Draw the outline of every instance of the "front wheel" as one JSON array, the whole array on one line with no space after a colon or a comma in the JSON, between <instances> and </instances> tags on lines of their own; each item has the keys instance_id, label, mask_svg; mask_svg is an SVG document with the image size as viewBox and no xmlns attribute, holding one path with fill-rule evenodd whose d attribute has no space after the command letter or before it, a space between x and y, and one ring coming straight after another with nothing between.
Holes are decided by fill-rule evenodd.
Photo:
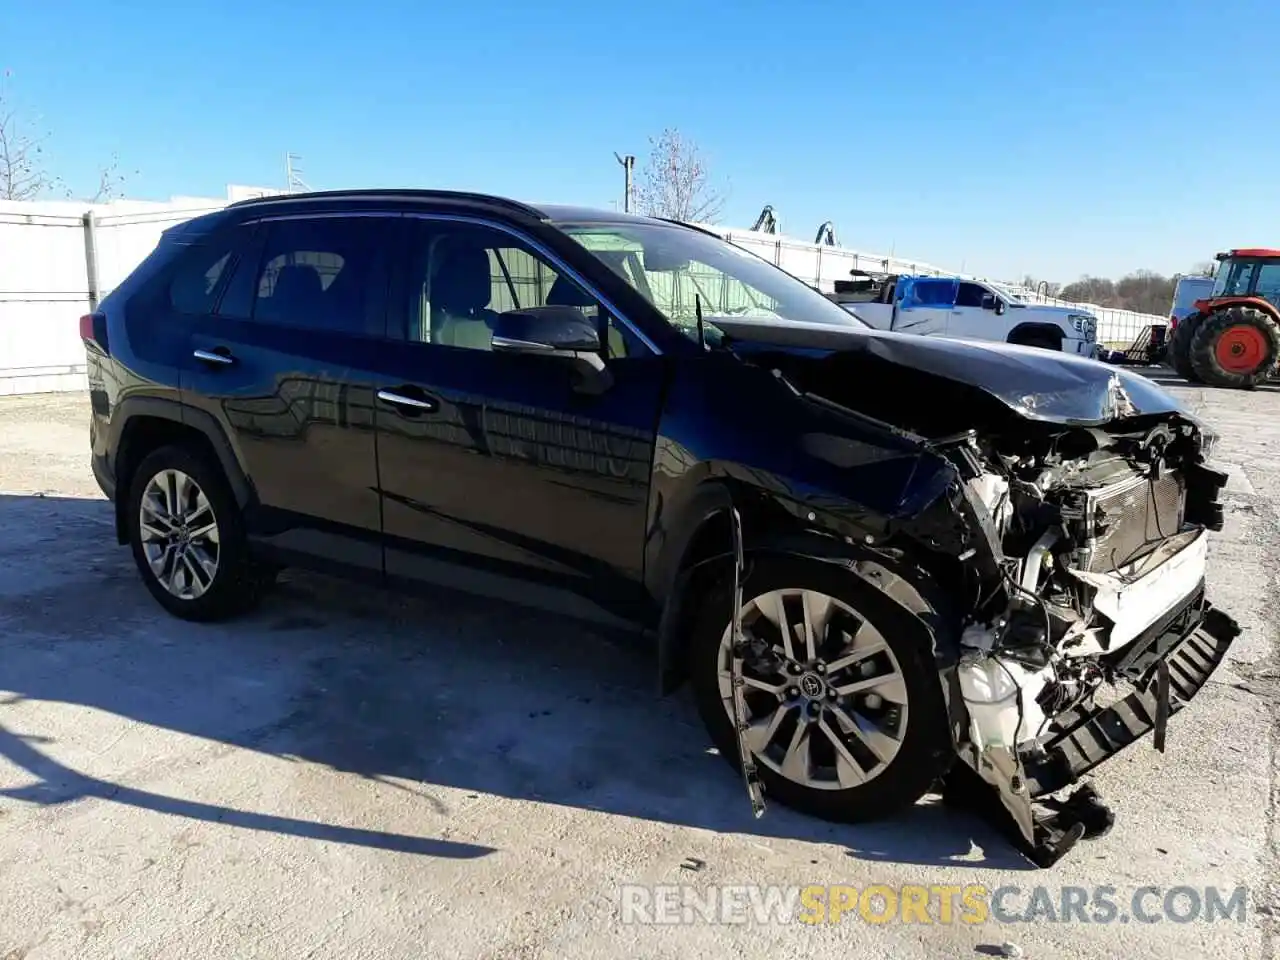
<instances>
[{"instance_id":1,"label":"front wheel","mask_svg":"<svg viewBox=\"0 0 1280 960\"><path fill-rule=\"evenodd\" d=\"M744 587L743 624L750 651L743 659L748 743L767 793L797 810L834 822L857 822L890 815L916 802L945 771L953 757L937 670L913 615L843 566L799 558L765 558L754 562ZM731 582L720 584L707 598L693 635L692 679L700 714L720 754L740 769L733 721Z\"/></svg>"},{"instance_id":2,"label":"front wheel","mask_svg":"<svg viewBox=\"0 0 1280 960\"><path fill-rule=\"evenodd\" d=\"M1204 319L1204 314L1194 313L1178 322L1169 341L1167 349L1167 359L1177 374L1186 381L1197 384L1201 382L1191 363L1191 348L1192 340L1200 324Z\"/></svg>"}]
</instances>

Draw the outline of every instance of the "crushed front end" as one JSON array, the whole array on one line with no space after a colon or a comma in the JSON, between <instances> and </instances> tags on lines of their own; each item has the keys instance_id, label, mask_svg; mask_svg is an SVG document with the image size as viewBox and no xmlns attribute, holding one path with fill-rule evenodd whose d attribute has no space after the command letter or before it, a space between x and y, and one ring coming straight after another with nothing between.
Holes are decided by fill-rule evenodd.
<instances>
[{"instance_id":1,"label":"crushed front end","mask_svg":"<svg viewBox=\"0 0 1280 960\"><path fill-rule=\"evenodd\" d=\"M1054 862L1081 839L1108 830L1112 817L1088 785L1069 797L1055 796L1150 730L1163 751L1165 725L1203 686L1240 630L1204 597L1208 531L1222 528L1220 492L1227 478L1205 462L1211 437L1194 419L1174 414L1153 418L1122 418L1109 425L1084 428L1034 423L986 437L974 431L945 452L958 469L962 485L951 506L982 532L988 555L969 559L987 570L985 590L967 617L956 665L943 671L957 753L963 762L949 776L945 794L991 814L990 792L995 791L1025 853L1040 866Z\"/></svg>"}]
</instances>

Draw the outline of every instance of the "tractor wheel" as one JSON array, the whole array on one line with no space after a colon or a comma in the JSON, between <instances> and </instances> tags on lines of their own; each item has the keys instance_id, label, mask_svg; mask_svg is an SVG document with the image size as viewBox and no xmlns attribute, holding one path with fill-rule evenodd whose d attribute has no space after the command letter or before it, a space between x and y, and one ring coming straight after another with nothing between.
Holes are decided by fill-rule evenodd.
<instances>
[{"instance_id":1,"label":"tractor wheel","mask_svg":"<svg viewBox=\"0 0 1280 960\"><path fill-rule=\"evenodd\" d=\"M1167 348L1167 360L1179 376L1192 383L1199 383L1200 381L1191 364L1191 343L1195 334L1205 317L1200 313L1194 313L1179 321L1169 341Z\"/></svg>"},{"instance_id":2,"label":"tractor wheel","mask_svg":"<svg viewBox=\"0 0 1280 960\"><path fill-rule=\"evenodd\" d=\"M1272 316L1256 307L1233 306L1209 314L1192 336L1190 355L1191 367L1202 382L1208 385L1249 389L1268 376L1280 355L1280 327Z\"/></svg>"}]
</instances>

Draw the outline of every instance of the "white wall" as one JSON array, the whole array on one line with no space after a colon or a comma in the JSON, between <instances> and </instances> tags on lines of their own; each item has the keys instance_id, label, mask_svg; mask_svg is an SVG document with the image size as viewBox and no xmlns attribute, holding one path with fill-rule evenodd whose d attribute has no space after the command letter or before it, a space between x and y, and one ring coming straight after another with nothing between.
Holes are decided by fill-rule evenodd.
<instances>
[{"instance_id":1,"label":"white wall","mask_svg":"<svg viewBox=\"0 0 1280 960\"><path fill-rule=\"evenodd\" d=\"M89 311L84 215L91 210L95 216L99 293L105 297L155 246L164 229L197 215L226 206L227 200L179 197L166 202L117 201L89 206L76 202L30 202L0 201L0 394L83 389L85 385L84 351L78 336L78 318ZM728 228L712 228L732 242L765 257L799 278L829 292L835 280L848 278L850 269L899 273L957 275L925 262L809 243L788 237ZM1166 318L1082 305L1099 317L1099 340L1128 342L1153 323L1166 323ZM229 186L228 197L270 191ZM1062 305L1063 301L1035 297L1032 291L1016 291L1026 298Z\"/></svg>"}]
</instances>

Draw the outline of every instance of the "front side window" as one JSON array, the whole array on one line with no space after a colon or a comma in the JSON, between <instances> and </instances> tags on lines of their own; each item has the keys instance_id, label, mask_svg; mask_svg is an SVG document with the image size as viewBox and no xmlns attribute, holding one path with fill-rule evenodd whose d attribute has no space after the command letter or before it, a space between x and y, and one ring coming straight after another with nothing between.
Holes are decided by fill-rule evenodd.
<instances>
[{"instance_id":1,"label":"front side window","mask_svg":"<svg viewBox=\"0 0 1280 960\"><path fill-rule=\"evenodd\" d=\"M1212 296L1216 297L1225 296L1246 295L1252 287L1253 274L1257 265L1256 261L1223 261L1219 267L1216 276Z\"/></svg>"},{"instance_id":2,"label":"front side window","mask_svg":"<svg viewBox=\"0 0 1280 960\"><path fill-rule=\"evenodd\" d=\"M557 271L544 257L504 231L481 225L423 221L415 224L416 238L412 245L406 337L410 340L478 350L490 350L493 330L499 316L505 312L536 307L559 306L575 308L603 327L610 357L634 356L638 348L633 335L602 310L599 303L571 278Z\"/></svg>"},{"instance_id":3,"label":"front side window","mask_svg":"<svg viewBox=\"0 0 1280 960\"><path fill-rule=\"evenodd\" d=\"M757 318L775 321L824 324L865 329L867 325L806 284L764 260L716 236L679 225L641 222L616 223L598 222L556 224L563 231L638 291L666 320L694 340L699 309L706 323L713 325L715 318Z\"/></svg>"},{"instance_id":4,"label":"front side window","mask_svg":"<svg viewBox=\"0 0 1280 960\"><path fill-rule=\"evenodd\" d=\"M983 308L984 298L989 295L987 290L978 284L969 282L960 282L955 304L958 307L964 307Z\"/></svg>"}]
</instances>

